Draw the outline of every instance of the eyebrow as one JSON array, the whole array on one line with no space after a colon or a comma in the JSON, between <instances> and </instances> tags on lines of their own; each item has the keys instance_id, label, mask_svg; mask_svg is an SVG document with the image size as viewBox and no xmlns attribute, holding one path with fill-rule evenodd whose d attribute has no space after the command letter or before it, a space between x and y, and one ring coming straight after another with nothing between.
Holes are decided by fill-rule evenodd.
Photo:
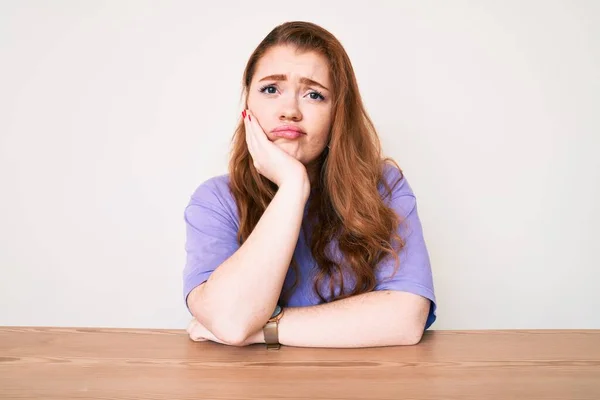
<instances>
[{"instance_id":1,"label":"eyebrow","mask_svg":"<svg viewBox=\"0 0 600 400\"><path fill-rule=\"evenodd\" d=\"M258 81L261 82L267 80L282 81L286 81L287 79L287 75L283 74L275 74L264 77ZM329 89L324 86L316 81L313 80L305 77L301 77L300 79L300 83L310 85L317 86L325 90L329 91Z\"/></svg>"}]
</instances>

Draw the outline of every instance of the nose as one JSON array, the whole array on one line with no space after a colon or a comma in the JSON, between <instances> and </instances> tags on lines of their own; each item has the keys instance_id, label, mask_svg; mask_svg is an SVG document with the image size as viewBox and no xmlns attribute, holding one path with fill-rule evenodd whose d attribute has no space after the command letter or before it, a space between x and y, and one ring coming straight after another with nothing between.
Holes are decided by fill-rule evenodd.
<instances>
[{"instance_id":1,"label":"nose","mask_svg":"<svg viewBox=\"0 0 600 400\"><path fill-rule=\"evenodd\" d=\"M302 115L298 104L298 100L293 96L289 96L293 98L282 99L282 103L280 109L280 114L279 119L282 121L287 120L298 121L302 119Z\"/></svg>"}]
</instances>

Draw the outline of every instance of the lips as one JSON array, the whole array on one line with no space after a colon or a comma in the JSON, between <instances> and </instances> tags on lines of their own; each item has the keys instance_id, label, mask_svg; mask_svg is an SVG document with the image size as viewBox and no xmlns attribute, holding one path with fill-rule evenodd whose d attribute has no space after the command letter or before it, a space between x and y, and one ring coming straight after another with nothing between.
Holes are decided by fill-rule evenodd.
<instances>
[{"instance_id":1,"label":"lips","mask_svg":"<svg viewBox=\"0 0 600 400\"><path fill-rule=\"evenodd\" d=\"M290 125L284 125L271 130L275 137L280 137L290 139L296 139L305 134L300 128Z\"/></svg>"},{"instance_id":2,"label":"lips","mask_svg":"<svg viewBox=\"0 0 600 400\"><path fill-rule=\"evenodd\" d=\"M284 131L280 131L274 132L275 136L290 139L296 139L302 136L303 134L297 131L285 130Z\"/></svg>"}]
</instances>

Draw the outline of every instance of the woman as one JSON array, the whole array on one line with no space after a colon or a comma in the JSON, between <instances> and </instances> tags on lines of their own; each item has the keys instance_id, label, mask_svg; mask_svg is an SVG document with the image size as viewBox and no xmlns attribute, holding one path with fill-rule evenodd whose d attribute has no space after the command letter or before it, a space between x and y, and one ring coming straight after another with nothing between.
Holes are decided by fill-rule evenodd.
<instances>
[{"instance_id":1,"label":"woman","mask_svg":"<svg viewBox=\"0 0 600 400\"><path fill-rule=\"evenodd\" d=\"M261 343L277 349L281 345L315 347L362 347L416 344L435 319L435 300L430 263L412 190L397 164L389 158L382 158L378 136L363 106L350 60L339 41L325 29L309 22L288 22L274 28L251 55L243 75L245 108L234 136L228 174L210 178L198 187L185 211L187 262L184 271L184 296L188 308L194 318L187 329L191 339L199 341L208 340L236 346Z\"/></svg>"}]
</instances>

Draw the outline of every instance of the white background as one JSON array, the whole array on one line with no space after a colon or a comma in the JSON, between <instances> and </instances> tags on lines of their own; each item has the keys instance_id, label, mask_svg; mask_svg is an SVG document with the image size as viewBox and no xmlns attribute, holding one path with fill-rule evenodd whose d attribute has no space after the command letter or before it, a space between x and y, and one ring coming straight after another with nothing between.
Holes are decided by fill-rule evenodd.
<instances>
[{"instance_id":1,"label":"white background","mask_svg":"<svg viewBox=\"0 0 600 400\"><path fill-rule=\"evenodd\" d=\"M378 128L386 154L398 160L416 194L433 265L435 288L439 303L437 329L544 328L600 328L600 233L600 5L594 1L402 1L353 3L308 1L292 2L3 1L0 12L0 325L183 328L190 319L183 302L181 275L185 259L183 210L194 188L213 175L226 173L229 145L240 110L241 76L248 57L265 35L280 22L303 19L322 25L340 39L352 60L367 109Z\"/></svg>"}]
</instances>

